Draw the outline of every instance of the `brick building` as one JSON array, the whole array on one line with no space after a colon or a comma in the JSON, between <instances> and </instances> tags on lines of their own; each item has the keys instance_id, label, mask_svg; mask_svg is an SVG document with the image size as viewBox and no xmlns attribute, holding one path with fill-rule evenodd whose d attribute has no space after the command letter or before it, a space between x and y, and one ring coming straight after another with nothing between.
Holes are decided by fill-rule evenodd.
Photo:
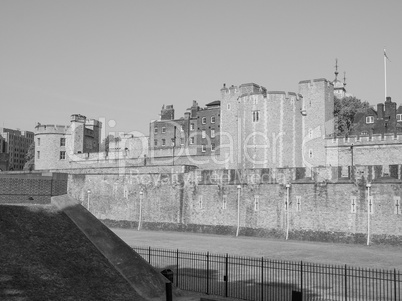
<instances>
[{"instance_id":1,"label":"brick building","mask_svg":"<svg viewBox=\"0 0 402 301\"><path fill-rule=\"evenodd\" d=\"M391 101L391 97L387 97L385 103L381 103L377 104L377 110L371 107L364 112L356 114L353 125L351 134L359 136L369 136L375 134L381 134L383 135L389 133L402 133L402 106L397 107L396 103Z\"/></svg>"},{"instance_id":2,"label":"brick building","mask_svg":"<svg viewBox=\"0 0 402 301\"><path fill-rule=\"evenodd\" d=\"M174 109L172 105L163 106L161 112L161 119L150 123L149 147L153 155L158 154L162 154L162 150L167 155L169 150L173 156L173 149L176 155L186 153L196 155L210 155L216 152L219 147L220 117L220 101L215 101L207 104L205 108L200 108L197 101L194 100L192 106L185 112L184 117L177 119L174 118Z\"/></svg>"},{"instance_id":3,"label":"brick building","mask_svg":"<svg viewBox=\"0 0 402 301\"><path fill-rule=\"evenodd\" d=\"M9 158L8 167L9 170L23 170L25 162L25 157L27 153L29 147L34 141L34 133L29 131L23 131L5 128L0 128L0 153L7 153ZM4 160L5 155L2 159Z\"/></svg>"}]
</instances>

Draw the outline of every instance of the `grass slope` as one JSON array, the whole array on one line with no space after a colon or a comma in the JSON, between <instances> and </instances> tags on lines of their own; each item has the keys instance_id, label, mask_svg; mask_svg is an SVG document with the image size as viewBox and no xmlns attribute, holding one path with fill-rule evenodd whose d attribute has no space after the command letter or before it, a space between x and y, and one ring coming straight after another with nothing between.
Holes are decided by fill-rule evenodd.
<instances>
[{"instance_id":1,"label":"grass slope","mask_svg":"<svg viewBox=\"0 0 402 301\"><path fill-rule=\"evenodd\" d=\"M0 210L0 300L124 300L142 300L120 274L111 266L107 260L76 227L63 212L58 212L53 206L13 206L1 205Z\"/></svg>"}]
</instances>

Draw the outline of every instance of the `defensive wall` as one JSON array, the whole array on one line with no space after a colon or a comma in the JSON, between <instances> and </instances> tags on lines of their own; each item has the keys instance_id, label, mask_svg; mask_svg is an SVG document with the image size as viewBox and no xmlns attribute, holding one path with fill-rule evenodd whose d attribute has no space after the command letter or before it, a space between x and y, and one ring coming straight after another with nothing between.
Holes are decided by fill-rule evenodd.
<instances>
[{"instance_id":1,"label":"defensive wall","mask_svg":"<svg viewBox=\"0 0 402 301\"><path fill-rule=\"evenodd\" d=\"M26 173L28 172L2 172L0 175L0 203L14 203L23 204L27 203L34 204L50 204L51 198L53 196L62 195L67 193L67 174L58 173L36 172Z\"/></svg>"},{"instance_id":2,"label":"defensive wall","mask_svg":"<svg viewBox=\"0 0 402 301\"><path fill-rule=\"evenodd\" d=\"M374 163L379 165L384 164L399 164L402 160L402 133L389 133L387 134L378 134L355 136L330 138L326 138L326 149L328 164L335 166L340 165L352 165L352 157L353 159L353 165L369 165Z\"/></svg>"},{"instance_id":3,"label":"defensive wall","mask_svg":"<svg viewBox=\"0 0 402 301\"><path fill-rule=\"evenodd\" d=\"M285 238L287 230L291 239L355 243L366 243L368 226L370 229L370 241L375 244L395 244L402 245L402 217L401 212L402 180L401 165L385 166L354 166L353 170L349 167L330 167L313 169L299 168L200 170L191 167L159 170L155 167L127 168L125 173L96 173L68 174L68 194L79 200L96 216L110 226L162 230L184 231L235 235L239 223L239 235ZM368 202L367 196L369 188L371 197Z\"/></svg>"}]
</instances>

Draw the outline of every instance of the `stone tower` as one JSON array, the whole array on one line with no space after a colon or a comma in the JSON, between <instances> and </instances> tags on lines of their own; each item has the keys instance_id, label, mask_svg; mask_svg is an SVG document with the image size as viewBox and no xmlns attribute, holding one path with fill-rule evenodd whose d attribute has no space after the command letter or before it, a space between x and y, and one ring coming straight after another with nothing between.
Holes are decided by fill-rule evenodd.
<instances>
[{"instance_id":1,"label":"stone tower","mask_svg":"<svg viewBox=\"0 0 402 301\"><path fill-rule=\"evenodd\" d=\"M303 117L302 122L302 147L303 165L309 167L324 165L327 163L326 157L325 140L325 136L332 136L334 133L334 88L333 84L325 79L321 78L322 79L307 80L299 82L299 93L303 96L302 113Z\"/></svg>"},{"instance_id":2,"label":"stone tower","mask_svg":"<svg viewBox=\"0 0 402 301\"><path fill-rule=\"evenodd\" d=\"M71 131L71 133L70 150L71 154L84 153L84 147L85 149L84 142L85 128L86 118L85 116L78 114L73 114L70 119L71 123L70 127Z\"/></svg>"}]
</instances>

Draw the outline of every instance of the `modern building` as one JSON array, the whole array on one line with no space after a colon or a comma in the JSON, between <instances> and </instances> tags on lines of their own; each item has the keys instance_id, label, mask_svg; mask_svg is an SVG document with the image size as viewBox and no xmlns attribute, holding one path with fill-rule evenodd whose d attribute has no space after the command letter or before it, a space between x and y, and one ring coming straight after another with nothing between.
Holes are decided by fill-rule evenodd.
<instances>
[{"instance_id":1,"label":"modern building","mask_svg":"<svg viewBox=\"0 0 402 301\"><path fill-rule=\"evenodd\" d=\"M25 162L25 157L28 151L29 147L34 141L34 133L29 131L23 131L5 128L0 128L0 153L4 153L8 154L8 170L23 170Z\"/></svg>"}]
</instances>

